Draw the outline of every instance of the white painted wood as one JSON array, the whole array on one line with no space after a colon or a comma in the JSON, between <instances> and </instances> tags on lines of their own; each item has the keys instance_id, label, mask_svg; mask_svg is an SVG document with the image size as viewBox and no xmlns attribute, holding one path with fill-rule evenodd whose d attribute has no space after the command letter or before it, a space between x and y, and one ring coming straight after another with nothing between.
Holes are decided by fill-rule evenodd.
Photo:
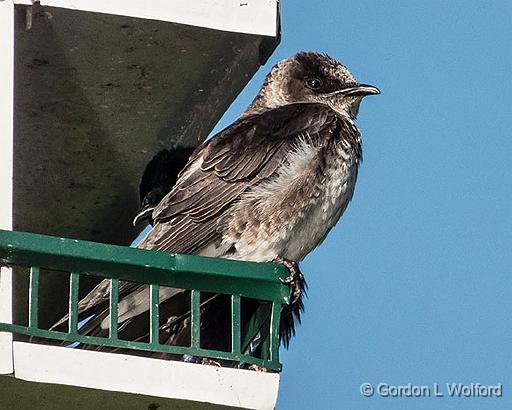
<instances>
[{"instance_id":1,"label":"white painted wood","mask_svg":"<svg viewBox=\"0 0 512 410\"><path fill-rule=\"evenodd\" d=\"M0 321L6 323L12 323L12 269L3 267L0 270ZM0 332L0 374L9 374L13 372L13 335L8 332Z\"/></svg>"},{"instance_id":2,"label":"white painted wood","mask_svg":"<svg viewBox=\"0 0 512 410\"><path fill-rule=\"evenodd\" d=\"M14 25L13 4L12 0L0 1L0 82L1 86L0 97L0 229L12 230L12 203L13 181L13 97ZM3 267L0 270L0 321L8 323L12 322L12 274L11 269ZM0 374L7 374L13 372L12 349L12 333L0 332Z\"/></svg>"},{"instance_id":3,"label":"white painted wood","mask_svg":"<svg viewBox=\"0 0 512 410\"><path fill-rule=\"evenodd\" d=\"M15 377L29 381L52 383L85 387L106 390L141 394L166 398L180 399L253 409L274 409L277 398L279 379L279 374L233 369L124 355L34 344L23 342L14 342L14 357Z\"/></svg>"},{"instance_id":4,"label":"white painted wood","mask_svg":"<svg viewBox=\"0 0 512 410\"><path fill-rule=\"evenodd\" d=\"M134 17L166 21L227 31L270 36L277 36L277 22L278 0L153 0L149 1L121 0L39 0L42 5L87 11L129 16ZM14 0L18 4L32 4L33 0Z\"/></svg>"}]
</instances>

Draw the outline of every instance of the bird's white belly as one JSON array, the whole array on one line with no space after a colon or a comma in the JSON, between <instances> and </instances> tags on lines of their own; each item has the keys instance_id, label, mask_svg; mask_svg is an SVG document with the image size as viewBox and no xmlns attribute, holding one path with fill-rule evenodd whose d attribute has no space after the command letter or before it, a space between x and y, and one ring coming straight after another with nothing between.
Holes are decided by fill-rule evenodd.
<instances>
[{"instance_id":1,"label":"bird's white belly","mask_svg":"<svg viewBox=\"0 0 512 410\"><path fill-rule=\"evenodd\" d=\"M329 166L323 173L321 181L315 169L307 164L307 155L298 159L299 164L291 164L289 172L284 172L272 182L262 186L260 190L239 203L241 208L253 207L254 215L260 216L264 222L259 222L259 232L248 229L242 233L241 238L230 238L236 249L235 253L228 257L236 259L259 261L271 261L278 256L297 261L302 259L323 240L345 210L353 195L357 174L358 163L356 159L340 148L338 154L330 162ZM302 184L309 184L302 196L296 196L294 202L286 199L294 196L290 194L290 190L297 189ZM316 152L310 151L310 160L314 160ZM263 220L268 217L274 222L268 224Z\"/></svg>"},{"instance_id":2,"label":"bird's white belly","mask_svg":"<svg viewBox=\"0 0 512 410\"><path fill-rule=\"evenodd\" d=\"M300 219L291 231L283 253L282 257L293 260L301 260L317 246L321 243L331 229L337 222L345 210L353 195L357 174L357 167L355 164L349 165L345 163L338 169L333 169L331 175L327 177L320 191L320 194L317 199L312 205L310 211Z\"/></svg>"}]
</instances>

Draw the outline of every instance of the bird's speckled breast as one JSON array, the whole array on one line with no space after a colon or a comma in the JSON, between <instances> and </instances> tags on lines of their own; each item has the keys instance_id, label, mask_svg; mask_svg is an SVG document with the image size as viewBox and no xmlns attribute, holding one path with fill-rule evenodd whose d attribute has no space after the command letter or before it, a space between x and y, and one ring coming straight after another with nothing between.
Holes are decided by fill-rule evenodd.
<instances>
[{"instance_id":1,"label":"bird's speckled breast","mask_svg":"<svg viewBox=\"0 0 512 410\"><path fill-rule=\"evenodd\" d=\"M224 237L224 245L231 243L235 250L231 258L258 261L270 261L278 256L293 260L301 260L322 241L341 216L352 198L357 177L360 145L354 147L345 139L337 140L333 139L322 146L315 146L305 137L288 156L276 177L260 184L244 195L237 206L232 220Z\"/></svg>"},{"instance_id":2,"label":"bird's speckled breast","mask_svg":"<svg viewBox=\"0 0 512 410\"><path fill-rule=\"evenodd\" d=\"M357 177L358 167L357 159L344 151L337 156L333 156L331 164L325 170L324 180L318 188L317 196L313 198L309 212L302 217L294 230L295 234L290 236L283 252L285 258L293 260L301 260L310 252L323 241L331 229L337 222L352 199Z\"/></svg>"}]
</instances>

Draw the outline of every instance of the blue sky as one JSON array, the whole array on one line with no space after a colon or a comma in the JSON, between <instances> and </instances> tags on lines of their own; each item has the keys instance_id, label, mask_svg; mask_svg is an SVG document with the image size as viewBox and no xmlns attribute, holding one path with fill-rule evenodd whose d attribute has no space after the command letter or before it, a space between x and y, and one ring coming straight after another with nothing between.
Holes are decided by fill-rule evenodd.
<instances>
[{"instance_id":1,"label":"blue sky","mask_svg":"<svg viewBox=\"0 0 512 410\"><path fill-rule=\"evenodd\" d=\"M383 1L286 0L282 2L282 43L221 120L217 130L231 123L253 98L270 68L278 61L302 49L326 52L347 65L359 81L379 86L383 94L363 101L358 121L364 141L364 158L353 202L328 239L301 264L310 286L303 323L289 350L282 352L283 371L278 409L512 409L512 174L511 167L512 145L512 3L508 1ZM429 385L451 383L503 384L503 398L403 398L363 397L358 390L363 382L373 383Z\"/></svg>"}]
</instances>

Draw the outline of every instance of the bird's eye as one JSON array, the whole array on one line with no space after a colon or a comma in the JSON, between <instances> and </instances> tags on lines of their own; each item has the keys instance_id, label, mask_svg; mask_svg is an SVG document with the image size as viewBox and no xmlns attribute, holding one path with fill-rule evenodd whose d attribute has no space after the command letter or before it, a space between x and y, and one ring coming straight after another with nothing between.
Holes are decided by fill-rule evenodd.
<instances>
[{"instance_id":1,"label":"bird's eye","mask_svg":"<svg viewBox=\"0 0 512 410\"><path fill-rule=\"evenodd\" d=\"M305 80L305 83L307 87L314 90L318 89L322 86L322 82L319 78L315 77L310 77Z\"/></svg>"}]
</instances>

